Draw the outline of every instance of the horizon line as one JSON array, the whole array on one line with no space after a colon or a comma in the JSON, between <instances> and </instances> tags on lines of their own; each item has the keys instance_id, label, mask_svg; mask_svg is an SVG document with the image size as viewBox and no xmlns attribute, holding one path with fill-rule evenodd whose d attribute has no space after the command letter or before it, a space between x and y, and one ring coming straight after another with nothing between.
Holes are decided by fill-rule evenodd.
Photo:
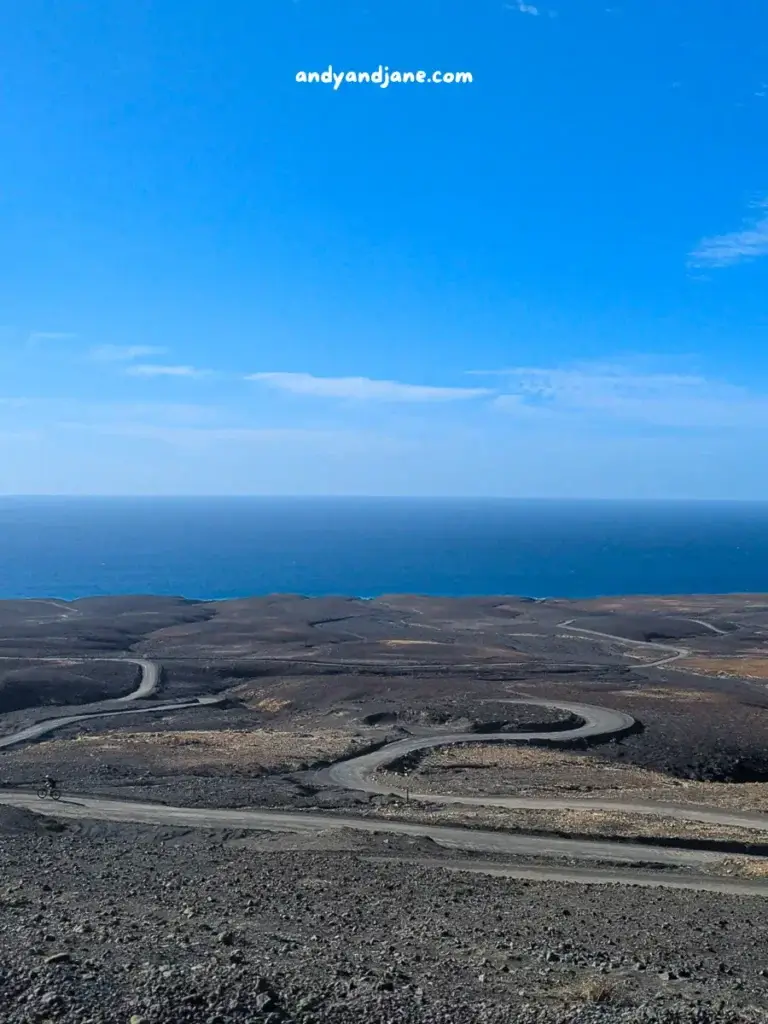
<instances>
[{"instance_id":1,"label":"horizon line","mask_svg":"<svg viewBox=\"0 0 768 1024\"><path fill-rule=\"evenodd\" d=\"M741 498L660 496L648 497L602 496L555 496L451 495L354 494L297 494L285 493L263 494L203 494L191 493L163 494L141 493L0 493L0 501L9 500L189 500L197 501L216 500L362 501L418 501L451 502L466 501L489 502L548 502L552 503L613 502L644 504L654 503L741 504L768 504L768 497Z\"/></svg>"}]
</instances>

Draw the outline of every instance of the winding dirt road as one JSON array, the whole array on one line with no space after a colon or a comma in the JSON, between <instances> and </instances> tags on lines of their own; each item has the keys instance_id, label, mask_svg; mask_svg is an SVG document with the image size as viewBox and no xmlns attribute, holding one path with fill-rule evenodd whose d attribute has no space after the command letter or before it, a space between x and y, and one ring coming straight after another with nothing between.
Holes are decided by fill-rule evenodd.
<instances>
[{"instance_id":1,"label":"winding dirt road","mask_svg":"<svg viewBox=\"0 0 768 1024\"><path fill-rule=\"evenodd\" d=\"M501 700L493 702L517 705L539 706L551 710L560 710L582 719L582 724L572 729L539 732L497 733L461 733L414 737L389 744L376 751L336 764L318 774L320 781L329 781L343 788L385 795L405 795L403 791L395 790L371 777L376 770L406 755L435 748L460 744L545 742L554 745L583 740L607 739L619 737L632 731L637 724L630 714L602 707L570 702L522 698ZM411 794L414 799L430 800L434 802L465 802L464 798ZM485 797L468 800L474 803L486 803Z\"/></svg>"},{"instance_id":2,"label":"winding dirt road","mask_svg":"<svg viewBox=\"0 0 768 1024\"><path fill-rule=\"evenodd\" d=\"M129 663L140 666L141 675L138 687L128 695L96 704L82 705L77 714L49 718L0 738L0 750L38 739L57 730L83 721L98 718L172 711L220 702L223 698L215 696L201 696L179 701L157 703L147 707L125 709L124 705L152 697L156 692L162 670L158 663L145 659L123 657L119 658L102 658L92 660ZM60 662L62 658L39 658L39 660ZM114 709L112 705L122 705L121 709Z\"/></svg>"},{"instance_id":3,"label":"winding dirt road","mask_svg":"<svg viewBox=\"0 0 768 1024\"><path fill-rule=\"evenodd\" d=\"M616 642L629 647L651 648L668 653L657 661L638 664L628 667L633 671L656 668L690 656L692 652L688 647L660 643L655 641L640 641L572 625L574 620L568 620L560 624L559 628L564 628L587 637L595 637ZM708 625L698 620L688 620L696 622L701 625ZM716 631L715 627L710 627Z\"/></svg>"},{"instance_id":4,"label":"winding dirt road","mask_svg":"<svg viewBox=\"0 0 768 1024\"><path fill-rule=\"evenodd\" d=\"M341 815L183 807L69 795L55 805L55 813L60 817L221 829L230 828L291 832L343 829L427 838L446 848L508 855L548 857L670 867L714 867L725 859L723 854L700 850L687 850L620 842L553 838ZM334 765L318 774L318 781L369 793L405 797L406 791L392 788L372 777L376 770L409 753L457 743L500 742L546 742L551 744L618 737L631 731L637 723L625 712L579 703L510 698L505 703L535 705L572 713L583 721L576 728L553 732L479 734L467 733L411 738ZM545 809L608 809L768 831L768 815L742 813L734 814L715 808L684 805L561 798L465 797L407 792L409 799L438 803ZM588 882L680 887L768 896L768 884L689 876L682 878L587 870L420 860L453 870L479 871L509 877ZM214 703L223 698L203 696L183 701L161 703L142 708L105 710L104 705L83 707L79 714L49 719L0 739L0 749L27 742L76 722L92 718L180 709ZM142 668L141 682L133 693L113 701L113 705L148 698L156 692L160 676L158 663L143 659L107 659L132 661ZM660 661L635 667L649 669L687 655L688 649L612 636L562 623L561 627L633 646L654 647L670 652ZM27 792L0 789L0 803L40 812L53 811L54 807Z\"/></svg>"},{"instance_id":5,"label":"winding dirt road","mask_svg":"<svg viewBox=\"0 0 768 1024\"><path fill-rule=\"evenodd\" d=\"M453 734L409 739L393 743L373 752L334 765L318 773L318 781L333 783L341 788L441 805L490 806L513 809L608 811L665 817L768 832L768 815L748 812L734 813L707 806L656 802L629 802L602 798L487 796L476 797L422 793L383 782L373 773L408 754L456 744L545 742L554 745L579 739L609 739L628 733L635 725L634 719L626 713L596 706L565 702L528 699L499 701L499 703L532 705L569 712L583 719L585 724L575 729L535 733Z\"/></svg>"},{"instance_id":6,"label":"winding dirt road","mask_svg":"<svg viewBox=\"0 0 768 1024\"><path fill-rule=\"evenodd\" d=\"M161 669L158 663L147 659L123 658L125 659L111 659L117 661L126 661L139 666L141 670L141 676L138 688L130 694L117 699L118 702L135 701L153 696L157 690L161 673Z\"/></svg>"}]
</instances>

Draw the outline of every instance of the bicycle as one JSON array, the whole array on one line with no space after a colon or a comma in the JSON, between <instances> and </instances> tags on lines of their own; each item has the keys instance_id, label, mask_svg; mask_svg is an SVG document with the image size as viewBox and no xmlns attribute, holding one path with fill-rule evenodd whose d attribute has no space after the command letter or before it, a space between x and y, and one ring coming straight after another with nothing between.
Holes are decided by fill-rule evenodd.
<instances>
[{"instance_id":1,"label":"bicycle","mask_svg":"<svg viewBox=\"0 0 768 1024\"><path fill-rule=\"evenodd\" d=\"M38 790L37 793L38 798L43 799L51 799L55 801L59 800L61 797L61 791L56 787L45 787Z\"/></svg>"}]
</instances>

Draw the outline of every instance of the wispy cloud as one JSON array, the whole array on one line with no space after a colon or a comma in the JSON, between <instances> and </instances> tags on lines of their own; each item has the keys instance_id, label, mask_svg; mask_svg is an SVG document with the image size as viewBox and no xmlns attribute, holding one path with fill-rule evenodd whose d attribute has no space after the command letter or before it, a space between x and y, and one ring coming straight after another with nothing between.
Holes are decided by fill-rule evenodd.
<instances>
[{"instance_id":1,"label":"wispy cloud","mask_svg":"<svg viewBox=\"0 0 768 1024\"><path fill-rule=\"evenodd\" d=\"M42 431L37 430L33 430L0 430L0 443L15 443L21 441L37 440L44 436Z\"/></svg>"},{"instance_id":2,"label":"wispy cloud","mask_svg":"<svg viewBox=\"0 0 768 1024\"><path fill-rule=\"evenodd\" d=\"M515 10L521 13L537 16L540 14L540 10L536 6L524 2L524 0L517 0L517 2L513 4L508 3L504 5L506 9Z\"/></svg>"},{"instance_id":3,"label":"wispy cloud","mask_svg":"<svg viewBox=\"0 0 768 1024\"><path fill-rule=\"evenodd\" d=\"M59 341L66 341L75 339L77 335L71 332L45 331L31 331L28 336L27 343L30 347L34 347L41 343Z\"/></svg>"},{"instance_id":4,"label":"wispy cloud","mask_svg":"<svg viewBox=\"0 0 768 1024\"><path fill-rule=\"evenodd\" d=\"M135 364L127 367L125 372L131 376L150 377L169 377L190 378L206 376L211 372L188 365Z\"/></svg>"},{"instance_id":5,"label":"wispy cloud","mask_svg":"<svg viewBox=\"0 0 768 1024\"><path fill-rule=\"evenodd\" d=\"M0 416L5 410L12 411L26 410L36 423L54 425L67 421L80 420L95 424L114 422L135 422L174 426L204 426L224 424L229 425L231 421L230 409L225 406L171 402L135 401L93 401L70 398L47 398L20 396L0 398Z\"/></svg>"},{"instance_id":6,"label":"wispy cloud","mask_svg":"<svg viewBox=\"0 0 768 1024\"><path fill-rule=\"evenodd\" d=\"M325 456L348 453L364 454L373 451L402 450L409 442L387 432L362 428L357 424L310 425L293 422L289 425L264 423L249 402L241 406L142 401L95 401L60 398L30 398L22 397L0 397L0 437L13 435L60 437L63 433L155 441L181 448L210 450L218 446L228 449L232 446L254 450L279 450L282 446L299 454L310 451Z\"/></svg>"},{"instance_id":7,"label":"wispy cloud","mask_svg":"<svg viewBox=\"0 0 768 1024\"><path fill-rule=\"evenodd\" d=\"M127 346L109 345L102 345L91 349L89 354L92 359L105 362L130 362L136 359L162 355L167 352L166 348L146 345L131 345Z\"/></svg>"},{"instance_id":8,"label":"wispy cloud","mask_svg":"<svg viewBox=\"0 0 768 1024\"><path fill-rule=\"evenodd\" d=\"M506 380L505 393L494 400L495 407L518 416L538 412L549 419L560 418L564 428L577 423L623 423L672 428L768 428L768 394L694 374L642 373L617 365L592 364L561 368L524 367L501 371Z\"/></svg>"},{"instance_id":9,"label":"wispy cloud","mask_svg":"<svg viewBox=\"0 0 768 1024\"><path fill-rule=\"evenodd\" d=\"M302 428L280 428L237 426L175 427L152 423L111 421L96 425L88 422L72 421L59 427L73 431L96 431L101 435L157 441L168 445L197 448L224 445L236 445L262 449L286 446L304 449L321 450L325 454L342 451L366 452L374 445L384 446L389 439L370 432L355 430L329 430Z\"/></svg>"},{"instance_id":10,"label":"wispy cloud","mask_svg":"<svg viewBox=\"0 0 768 1024\"><path fill-rule=\"evenodd\" d=\"M485 388L444 387L412 384L389 380L378 380L365 377L319 377L306 373L262 372L249 375L246 379L264 384L273 389L299 394L327 398L396 403L446 402L479 398L491 394L492 390Z\"/></svg>"},{"instance_id":11,"label":"wispy cloud","mask_svg":"<svg viewBox=\"0 0 768 1024\"><path fill-rule=\"evenodd\" d=\"M743 226L741 230L703 239L695 249L689 254L689 264L695 267L726 267L747 260L751 260L768 254L768 198L756 203L757 216Z\"/></svg>"}]
</instances>

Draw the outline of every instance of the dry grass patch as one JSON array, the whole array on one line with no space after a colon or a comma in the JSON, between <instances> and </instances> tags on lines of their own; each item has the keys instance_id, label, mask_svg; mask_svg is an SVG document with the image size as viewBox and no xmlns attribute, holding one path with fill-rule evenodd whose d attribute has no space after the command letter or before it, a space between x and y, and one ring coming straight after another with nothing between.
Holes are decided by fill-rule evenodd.
<instances>
[{"instance_id":1,"label":"dry grass patch","mask_svg":"<svg viewBox=\"0 0 768 1024\"><path fill-rule=\"evenodd\" d=\"M660 610L670 613L687 613L699 616L706 612L713 612L710 601L703 602L686 598L666 597L633 597L610 599L594 599L583 603L591 609L603 611L630 613L645 613Z\"/></svg>"},{"instance_id":2,"label":"dry grass patch","mask_svg":"<svg viewBox=\"0 0 768 1024\"><path fill-rule=\"evenodd\" d=\"M675 778L666 774L637 766L604 761L597 756L509 743L505 744L475 744L442 748L432 751L408 777L387 773L381 774L394 788L401 789L407 784L411 792L473 796L526 796L594 798L607 797L613 800L693 804L733 811L751 811L768 812L768 783L755 782L747 783L702 782Z\"/></svg>"},{"instance_id":3,"label":"dry grass patch","mask_svg":"<svg viewBox=\"0 0 768 1024\"><path fill-rule=\"evenodd\" d=\"M240 702L246 707L255 710L276 713L291 706L292 702L290 694L292 686L296 688L296 680L276 680L271 685L256 684L247 682L236 685L227 691L227 695Z\"/></svg>"},{"instance_id":4,"label":"dry grass patch","mask_svg":"<svg viewBox=\"0 0 768 1024\"><path fill-rule=\"evenodd\" d=\"M457 745L438 749L428 755L423 763L424 767L448 768L480 765L512 770L517 769L566 773L570 777L574 771L589 770L602 773L601 778L607 773L612 777L619 775L624 779L630 778L639 783L646 781L655 786L665 781L667 777L657 772L629 765L619 765L607 762L595 756L575 754L551 748L530 746L523 744L485 743L479 742L475 744Z\"/></svg>"},{"instance_id":5,"label":"dry grass patch","mask_svg":"<svg viewBox=\"0 0 768 1024\"><path fill-rule=\"evenodd\" d=\"M757 879L768 878L768 858L760 857L730 857L723 860L718 866L717 873Z\"/></svg>"},{"instance_id":6,"label":"dry grass patch","mask_svg":"<svg viewBox=\"0 0 768 1024\"><path fill-rule=\"evenodd\" d=\"M171 769L182 771L203 767L242 769L295 770L300 764L337 759L349 746L349 734L339 731L292 732L266 729L241 730L227 729L135 733L113 732L83 735L71 740L59 740L17 751L13 756L17 763L32 763L44 756L46 760L70 757L76 752L78 757L112 762L124 759L130 763L142 765L148 772L162 772Z\"/></svg>"},{"instance_id":7,"label":"dry grass patch","mask_svg":"<svg viewBox=\"0 0 768 1024\"><path fill-rule=\"evenodd\" d=\"M637 837L649 839L660 838L704 840L715 842L742 842L746 844L762 841L763 836L756 830L701 822L680 820L662 815L631 813L607 810L590 810L580 809L559 811L517 810L508 812L517 818L516 827L526 830L542 829L565 834L584 835L595 837L632 839Z\"/></svg>"},{"instance_id":8,"label":"dry grass patch","mask_svg":"<svg viewBox=\"0 0 768 1024\"><path fill-rule=\"evenodd\" d=\"M290 706L292 702L290 700L271 697L258 699L253 706L259 710L272 713L276 713Z\"/></svg>"},{"instance_id":9,"label":"dry grass patch","mask_svg":"<svg viewBox=\"0 0 768 1024\"><path fill-rule=\"evenodd\" d=\"M391 647L419 645L417 646L444 646L448 643L444 641L438 641L415 639L389 639L380 641L381 644Z\"/></svg>"},{"instance_id":10,"label":"dry grass patch","mask_svg":"<svg viewBox=\"0 0 768 1024\"><path fill-rule=\"evenodd\" d=\"M519 832L528 834L545 833L601 840L625 839L630 840L647 839L651 843L655 839L684 840L705 840L711 842L740 842L746 844L762 842L765 834L752 829L715 825L704 822L686 821L661 816L598 810L567 810L510 809L494 807L420 805L413 801L407 805L403 802L379 808L377 814L386 818L438 825L459 825Z\"/></svg>"},{"instance_id":11,"label":"dry grass patch","mask_svg":"<svg viewBox=\"0 0 768 1024\"><path fill-rule=\"evenodd\" d=\"M727 857L718 865L717 874L735 874L738 878L747 879L768 879L768 857Z\"/></svg>"},{"instance_id":12,"label":"dry grass patch","mask_svg":"<svg viewBox=\"0 0 768 1024\"><path fill-rule=\"evenodd\" d=\"M682 669L705 675L759 679L768 679L768 657L756 657L744 656L722 657L697 656L677 661L673 665L678 669Z\"/></svg>"},{"instance_id":13,"label":"dry grass patch","mask_svg":"<svg viewBox=\"0 0 768 1024\"><path fill-rule=\"evenodd\" d=\"M651 794L661 798L676 799L684 783L652 770L604 761L598 757L516 743L502 744L478 743L439 748L427 754L417 769L408 774L408 786L415 791L450 795L525 795L543 794L554 796L564 793L583 792L593 795L625 796L629 794L646 798ZM404 781L402 776L390 774L385 776L397 788L402 788Z\"/></svg>"},{"instance_id":14,"label":"dry grass patch","mask_svg":"<svg viewBox=\"0 0 768 1024\"><path fill-rule=\"evenodd\" d=\"M618 696L627 697L637 699L665 700L681 702L723 703L729 699L726 695L713 691L708 691L684 689L679 689L668 687L646 687L648 688L613 691Z\"/></svg>"},{"instance_id":15,"label":"dry grass patch","mask_svg":"<svg viewBox=\"0 0 768 1024\"><path fill-rule=\"evenodd\" d=\"M590 976L575 980L561 988L556 994L565 1003L612 1004L623 1003L626 999L626 989L616 982L605 977L595 976Z\"/></svg>"}]
</instances>

